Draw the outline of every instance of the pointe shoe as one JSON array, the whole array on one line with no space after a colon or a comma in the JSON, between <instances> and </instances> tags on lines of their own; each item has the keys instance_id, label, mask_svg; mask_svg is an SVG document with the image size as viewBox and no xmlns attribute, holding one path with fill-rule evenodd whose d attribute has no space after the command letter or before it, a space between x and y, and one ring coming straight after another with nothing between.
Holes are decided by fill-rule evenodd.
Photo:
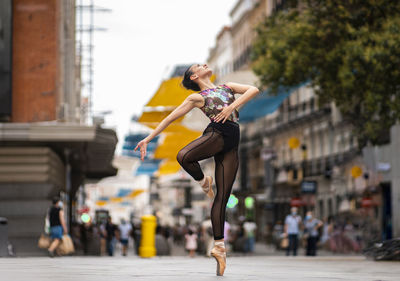
<instances>
[{"instance_id":1,"label":"pointe shoe","mask_svg":"<svg viewBox=\"0 0 400 281\"><path fill-rule=\"evenodd\" d=\"M213 178L210 176L206 176L206 181L204 186L201 186L201 187L208 197L212 199L213 197L214 199L214 192L212 188L212 186Z\"/></svg>"},{"instance_id":2,"label":"pointe shoe","mask_svg":"<svg viewBox=\"0 0 400 281\"><path fill-rule=\"evenodd\" d=\"M217 265L216 275L219 276L223 276L226 266L226 251L224 247L217 246L213 246L215 247L211 250L211 255L216 259Z\"/></svg>"}]
</instances>

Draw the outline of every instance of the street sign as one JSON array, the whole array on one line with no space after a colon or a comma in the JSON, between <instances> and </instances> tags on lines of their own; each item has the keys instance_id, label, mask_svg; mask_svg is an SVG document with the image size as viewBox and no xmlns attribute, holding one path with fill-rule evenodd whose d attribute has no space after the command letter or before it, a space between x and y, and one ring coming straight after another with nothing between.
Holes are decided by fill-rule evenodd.
<instances>
[{"instance_id":1,"label":"street sign","mask_svg":"<svg viewBox=\"0 0 400 281\"><path fill-rule=\"evenodd\" d=\"M317 190L317 182L315 181L302 181L301 184L301 193L314 194L316 194Z\"/></svg>"}]
</instances>

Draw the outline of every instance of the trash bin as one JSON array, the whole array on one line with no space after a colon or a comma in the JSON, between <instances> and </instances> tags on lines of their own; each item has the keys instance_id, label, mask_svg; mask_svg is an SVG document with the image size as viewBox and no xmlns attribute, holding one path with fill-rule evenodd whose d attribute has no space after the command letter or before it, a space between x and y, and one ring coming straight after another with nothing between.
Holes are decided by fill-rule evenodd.
<instances>
[{"instance_id":1,"label":"trash bin","mask_svg":"<svg viewBox=\"0 0 400 281\"><path fill-rule=\"evenodd\" d=\"M0 257L3 257L8 256L8 222L6 218L2 217L0 217Z\"/></svg>"}]
</instances>

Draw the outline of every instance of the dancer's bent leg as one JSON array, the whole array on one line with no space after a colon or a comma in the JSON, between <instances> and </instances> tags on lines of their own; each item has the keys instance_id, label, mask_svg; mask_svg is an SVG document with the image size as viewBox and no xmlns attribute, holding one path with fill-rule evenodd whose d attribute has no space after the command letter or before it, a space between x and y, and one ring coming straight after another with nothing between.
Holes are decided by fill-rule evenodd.
<instances>
[{"instance_id":1,"label":"dancer's bent leg","mask_svg":"<svg viewBox=\"0 0 400 281\"><path fill-rule=\"evenodd\" d=\"M199 161L213 156L222 151L224 145L224 141L222 135L214 129L210 128L200 137L193 141L183 148L178 152L177 159L180 164L184 169L187 172L196 180L199 181L203 179L204 175L198 162Z\"/></svg>"}]
</instances>

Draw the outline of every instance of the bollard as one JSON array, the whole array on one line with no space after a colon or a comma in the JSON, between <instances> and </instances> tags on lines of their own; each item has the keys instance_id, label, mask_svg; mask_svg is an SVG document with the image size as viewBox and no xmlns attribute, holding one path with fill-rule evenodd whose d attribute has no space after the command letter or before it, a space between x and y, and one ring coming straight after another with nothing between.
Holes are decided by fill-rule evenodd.
<instances>
[{"instance_id":1,"label":"bollard","mask_svg":"<svg viewBox=\"0 0 400 281\"><path fill-rule=\"evenodd\" d=\"M139 249L139 255L140 257L145 258L152 257L156 255L155 240L156 218L157 217L150 215L146 215L148 216L142 216L141 235L141 243Z\"/></svg>"}]
</instances>

